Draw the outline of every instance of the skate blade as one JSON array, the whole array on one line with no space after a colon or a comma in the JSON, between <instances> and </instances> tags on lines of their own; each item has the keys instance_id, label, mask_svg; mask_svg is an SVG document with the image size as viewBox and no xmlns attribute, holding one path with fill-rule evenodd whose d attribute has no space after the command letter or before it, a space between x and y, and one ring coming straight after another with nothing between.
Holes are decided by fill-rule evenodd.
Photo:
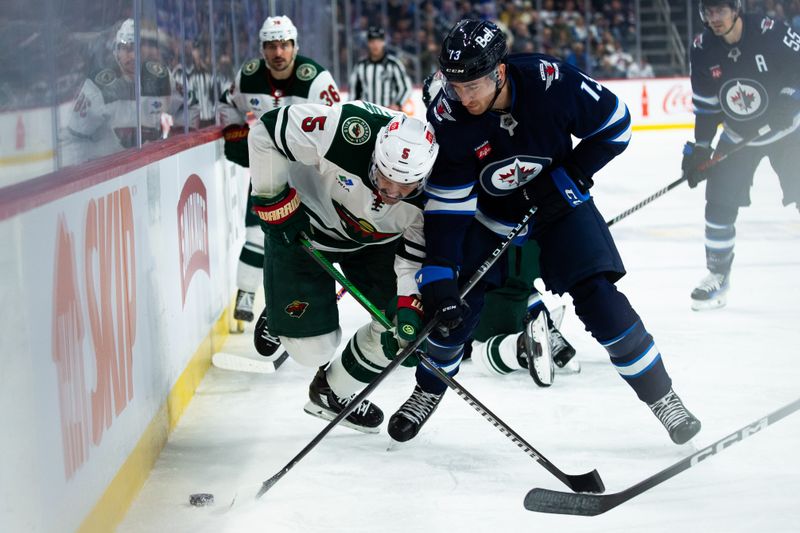
<instances>
[{"instance_id":1,"label":"skate blade","mask_svg":"<svg viewBox=\"0 0 800 533\"><path fill-rule=\"evenodd\" d=\"M692 310L697 311L711 310L721 308L726 305L726 296L716 298L712 299L703 301L693 300L691 306Z\"/></svg>"},{"instance_id":2,"label":"skate blade","mask_svg":"<svg viewBox=\"0 0 800 533\"><path fill-rule=\"evenodd\" d=\"M321 407L309 401L304 407L304 412L315 417L330 421L334 419L337 414ZM367 434L375 434L379 433L380 428L376 427L372 428L358 425L352 423L345 418L345 419L338 423L340 425Z\"/></svg>"},{"instance_id":3,"label":"skate blade","mask_svg":"<svg viewBox=\"0 0 800 533\"><path fill-rule=\"evenodd\" d=\"M573 356L562 368L556 365L555 369L555 373L561 375L570 375L579 374L581 371L581 366L579 361Z\"/></svg>"}]
</instances>

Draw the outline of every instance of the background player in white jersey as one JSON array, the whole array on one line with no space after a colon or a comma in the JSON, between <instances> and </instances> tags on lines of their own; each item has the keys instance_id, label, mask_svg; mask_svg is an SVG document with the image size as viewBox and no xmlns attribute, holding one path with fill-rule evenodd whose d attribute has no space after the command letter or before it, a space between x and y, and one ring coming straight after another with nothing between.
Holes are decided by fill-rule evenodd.
<instances>
[{"instance_id":1,"label":"background player in white jersey","mask_svg":"<svg viewBox=\"0 0 800 533\"><path fill-rule=\"evenodd\" d=\"M331 107L313 104L290 105L267 113L250 129L249 141L254 209L266 234L264 273L267 324L296 362L312 368L320 367L310 386L306 413L332 420L351 400L353 395L373 379L389 364L381 345L382 326L375 320L361 327L347 343L340 357L332 361L341 338L334 280L297 244L297 236L304 230L332 262L337 262L345 275L375 306L392 314L419 313L414 276L423 256L421 192L439 150L431 128L424 122L362 101ZM345 421L345 425L367 432L376 432L384 417L380 409L365 400Z\"/></svg>"},{"instance_id":2,"label":"background player in white jersey","mask_svg":"<svg viewBox=\"0 0 800 533\"><path fill-rule=\"evenodd\" d=\"M147 142L165 138L174 122L172 115L183 102L169 70L157 57L145 51L158 49L154 40L144 38L141 47L142 52L140 105L137 109L135 90L136 60L135 56L136 34L133 18L122 21L115 34L113 46L114 64L103 65L92 72L84 83L71 111L62 138L62 156L65 165L76 164L117 152L137 145L137 129L140 123L142 141Z\"/></svg>"},{"instance_id":3,"label":"background player in white jersey","mask_svg":"<svg viewBox=\"0 0 800 533\"><path fill-rule=\"evenodd\" d=\"M786 25L758 15L742 15L740 0L712 0L700 2L700 12L707 29L695 39L690 55L691 77L695 110L695 142L685 144L682 166L691 188L706 178L705 237L706 262L709 273L691 293L692 309L699 310L717 308L726 305L735 240L735 223L739 208L750 204L750 191L755 171L761 160L766 157L777 174L783 191L783 205L794 203L800 209L800 181L797 170L800 162L800 36ZM720 123L725 127L717 148L722 153L729 151L733 144L756 137L765 125L770 130L704 173L697 169L713 155L710 146Z\"/></svg>"},{"instance_id":4,"label":"background player in white jersey","mask_svg":"<svg viewBox=\"0 0 800 533\"><path fill-rule=\"evenodd\" d=\"M266 112L285 105L307 102L331 105L340 101L337 86L330 73L310 58L298 55L298 32L292 21L286 16L267 17L259 33L263 57L249 60L242 66L230 88L221 95L220 113L225 141L225 155L231 161L245 167L249 167L247 150L248 112L253 120ZM254 297L261 278L261 271L264 260L263 235L259 228L257 219L252 212L252 205L248 203L246 218L246 241L241 251L237 275L238 290L234 317L239 320L252 321ZM263 329L265 322L260 319L257 326L256 347L261 355L273 356L280 345L276 338Z\"/></svg>"}]
</instances>

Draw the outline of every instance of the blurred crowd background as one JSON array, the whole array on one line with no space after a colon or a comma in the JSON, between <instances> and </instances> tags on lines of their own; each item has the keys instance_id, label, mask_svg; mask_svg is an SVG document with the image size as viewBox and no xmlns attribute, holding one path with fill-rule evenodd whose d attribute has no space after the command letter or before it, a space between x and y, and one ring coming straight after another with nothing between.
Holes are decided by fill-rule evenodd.
<instances>
[{"instance_id":1,"label":"blurred crowd background","mask_svg":"<svg viewBox=\"0 0 800 533\"><path fill-rule=\"evenodd\" d=\"M446 32L458 20L467 16L493 19L508 31L512 52L543 52L573 63L597 79L687 75L688 67L687 50L694 35L702 30L695 0L214 0L6 0L0 16L0 128L15 127L19 147L20 127L38 130L42 148L24 157L41 159L40 165L23 165L0 134L0 186L43 174L121 150L138 147L172 135L217 124L215 109L220 93L231 83L239 67L248 59L260 56L258 31L266 16L286 14L298 27L300 51L329 69L342 90L354 63L366 54L366 29L372 25L385 27L389 51L401 58L416 85L436 69L439 46ZM79 97L87 80L106 81L104 69L114 69L119 62L115 52L123 22L132 19L136 41L130 50L139 54L130 83L116 87L120 99L132 105L131 122L137 129L127 142L107 143L102 150L68 148L78 141L97 143L91 131L76 136L69 126L75 115L92 111ZM800 0L745 0L745 11L769 15L800 29ZM151 87L143 85L152 77L168 79L169 90L157 99L147 99ZM25 166L24 176L12 174ZM165 112L171 117L168 123L162 118Z\"/></svg>"}]
</instances>

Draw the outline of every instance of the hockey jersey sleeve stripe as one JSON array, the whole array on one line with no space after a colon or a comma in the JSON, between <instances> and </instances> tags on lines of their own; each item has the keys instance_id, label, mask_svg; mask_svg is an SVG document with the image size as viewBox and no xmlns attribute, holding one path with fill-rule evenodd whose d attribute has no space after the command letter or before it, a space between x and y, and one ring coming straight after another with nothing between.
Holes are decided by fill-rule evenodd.
<instances>
[{"instance_id":1,"label":"hockey jersey sleeve stripe","mask_svg":"<svg viewBox=\"0 0 800 533\"><path fill-rule=\"evenodd\" d=\"M472 195L464 200L458 201L446 201L430 198L426 204L424 210L425 214L461 214L470 215L476 212L478 200L476 195Z\"/></svg>"},{"instance_id":2,"label":"hockey jersey sleeve stripe","mask_svg":"<svg viewBox=\"0 0 800 533\"><path fill-rule=\"evenodd\" d=\"M410 240L405 238L403 238L402 242L404 247L409 248L409 250L419 251L420 253L424 255L425 249L424 245Z\"/></svg>"},{"instance_id":3,"label":"hockey jersey sleeve stripe","mask_svg":"<svg viewBox=\"0 0 800 533\"><path fill-rule=\"evenodd\" d=\"M472 182L468 184L451 187L444 187L431 185L430 181L425 187L426 196L445 201L462 199L468 197L472 191L474 184Z\"/></svg>"},{"instance_id":4,"label":"hockey jersey sleeve stripe","mask_svg":"<svg viewBox=\"0 0 800 533\"><path fill-rule=\"evenodd\" d=\"M412 250L406 247L402 247L398 250L396 255L408 261L413 263L417 263L421 264L425 257L425 253L421 252L413 251L416 253L412 253Z\"/></svg>"},{"instance_id":5,"label":"hockey jersey sleeve stripe","mask_svg":"<svg viewBox=\"0 0 800 533\"><path fill-rule=\"evenodd\" d=\"M613 138L609 139L607 142L619 144L623 144L627 145L631 139L632 133L632 126L629 121L627 127L623 131Z\"/></svg>"},{"instance_id":6,"label":"hockey jersey sleeve stripe","mask_svg":"<svg viewBox=\"0 0 800 533\"><path fill-rule=\"evenodd\" d=\"M601 126L590 134L582 138L589 138L617 125L624 120L630 123L630 116L626 105L621 102L618 97L615 97L615 108Z\"/></svg>"},{"instance_id":7,"label":"hockey jersey sleeve stripe","mask_svg":"<svg viewBox=\"0 0 800 533\"><path fill-rule=\"evenodd\" d=\"M719 106L720 102L719 103L719 98L715 96L707 97L698 94L694 94L692 98L693 103L696 105L700 104L701 105L705 104L707 106Z\"/></svg>"},{"instance_id":8,"label":"hockey jersey sleeve stripe","mask_svg":"<svg viewBox=\"0 0 800 533\"><path fill-rule=\"evenodd\" d=\"M289 123L288 116L291 106L285 106L281 111L279 120L281 121L280 128L280 143L281 147L287 158L291 161L296 161L296 159L292 153L288 145L286 135L286 131Z\"/></svg>"},{"instance_id":9,"label":"hockey jersey sleeve stripe","mask_svg":"<svg viewBox=\"0 0 800 533\"><path fill-rule=\"evenodd\" d=\"M517 225L512 223L504 222L493 219L478 210L475 215L476 220L480 222L484 226L496 234L502 236L506 236ZM528 229L527 225L518 235L514 242L517 242L528 235Z\"/></svg>"}]
</instances>

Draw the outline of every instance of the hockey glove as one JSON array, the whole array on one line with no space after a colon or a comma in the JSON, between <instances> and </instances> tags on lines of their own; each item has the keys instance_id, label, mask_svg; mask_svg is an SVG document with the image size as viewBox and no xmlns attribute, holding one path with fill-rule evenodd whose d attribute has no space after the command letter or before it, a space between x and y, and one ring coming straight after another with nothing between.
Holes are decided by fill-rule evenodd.
<instances>
[{"instance_id":1,"label":"hockey glove","mask_svg":"<svg viewBox=\"0 0 800 533\"><path fill-rule=\"evenodd\" d=\"M683 152L683 158L681 166L684 175L690 188L695 188L698 184L706 179L708 175L708 169L700 167L707 166L713 155L713 150L708 146L687 142L684 147Z\"/></svg>"},{"instance_id":2,"label":"hockey glove","mask_svg":"<svg viewBox=\"0 0 800 533\"><path fill-rule=\"evenodd\" d=\"M443 336L448 336L450 330L457 328L461 323L468 310L468 306L460 299L457 277L457 272L455 268L449 265L433 264L422 267L416 274L416 281L422 296L423 308L428 310L428 319L438 315L439 321L437 327Z\"/></svg>"},{"instance_id":3,"label":"hockey glove","mask_svg":"<svg viewBox=\"0 0 800 533\"><path fill-rule=\"evenodd\" d=\"M296 243L301 232L311 233L309 218L308 214L300 200L296 190L287 186L281 194L271 198L265 198L253 195L253 210L260 220L260 224L268 239L287 246L291 246Z\"/></svg>"},{"instance_id":4,"label":"hockey glove","mask_svg":"<svg viewBox=\"0 0 800 533\"><path fill-rule=\"evenodd\" d=\"M423 314L421 301L415 296L397 296L386 310L386 317L395 323L395 329L381 333L381 343L384 354L389 360L393 360L399 351L415 340L422 325ZM417 365L419 360L416 354L411 354L402 362L402 366L413 367Z\"/></svg>"},{"instance_id":5,"label":"hockey glove","mask_svg":"<svg viewBox=\"0 0 800 533\"><path fill-rule=\"evenodd\" d=\"M789 87L784 87L775 99L774 104L774 110L770 110L770 117L768 124L772 132L776 132L788 129L793 126L795 118L800 111L800 90Z\"/></svg>"},{"instance_id":6,"label":"hockey glove","mask_svg":"<svg viewBox=\"0 0 800 533\"><path fill-rule=\"evenodd\" d=\"M584 175L578 168L572 165L563 165L555 168L549 172L533 179L530 186L530 190L533 197L533 204L537 206L536 220L540 222L554 220L562 216L574 208L590 199L589 190L593 184L592 180Z\"/></svg>"},{"instance_id":7,"label":"hockey glove","mask_svg":"<svg viewBox=\"0 0 800 533\"><path fill-rule=\"evenodd\" d=\"M224 141L224 153L226 158L230 161L249 169L249 162L248 143L247 139L250 127L246 124L234 124L226 127L222 130Z\"/></svg>"}]
</instances>

